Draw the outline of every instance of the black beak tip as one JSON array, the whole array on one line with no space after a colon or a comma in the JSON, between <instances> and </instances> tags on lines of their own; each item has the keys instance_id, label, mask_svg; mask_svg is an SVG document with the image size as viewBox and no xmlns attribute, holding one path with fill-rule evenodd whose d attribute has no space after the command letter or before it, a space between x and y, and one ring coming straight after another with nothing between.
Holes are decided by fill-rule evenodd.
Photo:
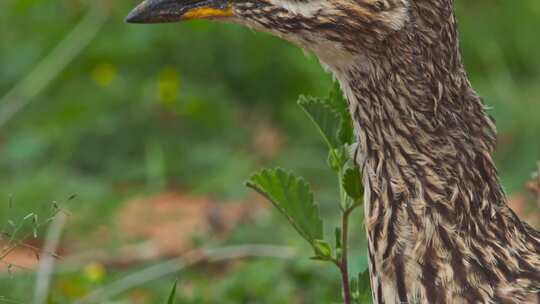
<instances>
[{"instance_id":1,"label":"black beak tip","mask_svg":"<svg viewBox=\"0 0 540 304\"><path fill-rule=\"evenodd\" d=\"M130 12L124 20L127 23L144 23L144 21L145 21L142 13L136 8Z\"/></svg>"}]
</instances>

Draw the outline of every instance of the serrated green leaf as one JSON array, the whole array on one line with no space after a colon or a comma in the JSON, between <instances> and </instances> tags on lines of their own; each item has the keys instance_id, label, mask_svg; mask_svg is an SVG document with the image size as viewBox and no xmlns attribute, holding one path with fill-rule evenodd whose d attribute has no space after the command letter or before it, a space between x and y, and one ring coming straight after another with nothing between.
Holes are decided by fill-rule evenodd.
<instances>
[{"instance_id":1,"label":"serrated green leaf","mask_svg":"<svg viewBox=\"0 0 540 304\"><path fill-rule=\"evenodd\" d=\"M177 282L178 284L177 280L175 281L168 298L167 304L173 304L175 303L176 295Z\"/></svg>"},{"instance_id":2,"label":"serrated green leaf","mask_svg":"<svg viewBox=\"0 0 540 304\"><path fill-rule=\"evenodd\" d=\"M332 249L330 245L325 241L316 239L313 244L313 248L317 257L321 258L325 260L331 260L332 258Z\"/></svg>"},{"instance_id":3,"label":"serrated green leaf","mask_svg":"<svg viewBox=\"0 0 540 304\"><path fill-rule=\"evenodd\" d=\"M371 304L372 302L372 296L369 271L367 268L366 270L358 275L358 296L359 294L358 303L361 304Z\"/></svg>"},{"instance_id":4,"label":"serrated green leaf","mask_svg":"<svg viewBox=\"0 0 540 304\"><path fill-rule=\"evenodd\" d=\"M323 99L311 97L300 96L298 103L315 125L330 149L333 150L339 145L338 137L338 133L341 123L340 115L328 105Z\"/></svg>"},{"instance_id":5,"label":"serrated green leaf","mask_svg":"<svg viewBox=\"0 0 540 304\"><path fill-rule=\"evenodd\" d=\"M345 165L348 160L349 154L347 153L347 149L343 146L341 147L336 149L332 149L329 154L328 157L328 166L334 170L336 171L340 171L344 165Z\"/></svg>"},{"instance_id":6,"label":"serrated green leaf","mask_svg":"<svg viewBox=\"0 0 540 304\"><path fill-rule=\"evenodd\" d=\"M369 269L365 269L364 271L358 274L358 288L360 292L366 292L371 290L370 285L370 276Z\"/></svg>"},{"instance_id":7,"label":"serrated green leaf","mask_svg":"<svg viewBox=\"0 0 540 304\"><path fill-rule=\"evenodd\" d=\"M358 278L354 277L350 279L350 289L352 297L354 300L358 300L359 299L358 284Z\"/></svg>"},{"instance_id":8,"label":"serrated green leaf","mask_svg":"<svg viewBox=\"0 0 540 304\"><path fill-rule=\"evenodd\" d=\"M354 142L354 133L352 121L348 107L348 103L345 99L341 90L339 83L335 82L331 90L327 99L328 103L332 109L337 112L341 120L339 129L338 134L338 138L341 144L350 144Z\"/></svg>"},{"instance_id":9,"label":"serrated green leaf","mask_svg":"<svg viewBox=\"0 0 540 304\"><path fill-rule=\"evenodd\" d=\"M344 174L342 182L345 191L349 197L358 202L363 196L363 192L362 181L359 168L356 165L355 167L347 168Z\"/></svg>"},{"instance_id":10,"label":"serrated green leaf","mask_svg":"<svg viewBox=\"0 0 540 304\"><path fill-rule=\"evenodd\" d=\"M332 86L328 94L328 101L335 110L339 113L348 113L348 104L343 95L340 85L337 81L335 81Z\"/></svg>"},{"instance_id":11,"label":"serrated green leaf","mask_svg":"<svg viewBox=\"0 0 540 304\"><path fill-rule=\"evenodd\" d=\"M354 141L354 131L353 127L352 120L349 113L347 112L341 122L340 128L338 132L338 136L339 140L342 144L352 144Z\"/></svg>"},{"instance_id":12,"label":"serrated green leaf","mask_svg":"<svg viewBox=\"0 0 540 304\"><path fill-rule=\"evenodd\" d=\"M366 295L360 295L357 300L357 303L360 304L371 304L373 303L371 294L370 296L369 294Z\"/></svg>"},{"instance_id":13,"label":"serrated green leaf","mask_svg":"<svg viewBox=\"0 0 540 304\"><path fill-rule=\"evenodd\" d=\"M247 186L258 192L267 198L289 221L302 237L312 244L316 241L323 238L323 224L319 214L319 209L317 205L314 201L313 194L310 189L309 184L303 179L281 169L266 169L253 175L247 183Z\"/></svg>"}]
</instances>

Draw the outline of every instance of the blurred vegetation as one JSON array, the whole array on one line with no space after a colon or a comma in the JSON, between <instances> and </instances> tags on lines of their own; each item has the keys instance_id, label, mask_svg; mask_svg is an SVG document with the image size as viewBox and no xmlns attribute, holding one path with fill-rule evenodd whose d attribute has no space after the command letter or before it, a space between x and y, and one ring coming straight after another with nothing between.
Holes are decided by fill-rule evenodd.
<instances>
[{"instance_id":1,"label":"blurred vegetation","mask_svg":"<svg viewBox=\"0 0 540 304\"><path fill-rule=\"evenodd\" d=\"M319 67L317 60L281 40L236 26L198 22L148 26L126 25L122 19L137 1L29 0L2 0L0 6L0 112L24 98L2 98L23 79L85 18L98 25L102 17L105 22L99 29L90 27L84 34L97 30L95 37L43 90L30 86L37 94L0 128L0 225L31 212L47 214L53 201L62 202L76 192L79 197L61 206L73 211L65 238L73 241L79 251L96 246L89 234L104 227L114 231L116 217L127 200L136 195L160 193L171 190L189 192L219 200L245 200L248 192L242 185L251 173L262 166L277 165L293 169L307 178L317 191L323 213L337 215L330 202L337 196L331 171L325 167L326 150L295 102L299 94L322 96L331 88L331 77ZM537 33L540 26L540 2L533 0L509 1L457 1L464 58L473 84L490 108L500 130L496 159L503 183L509 193L521 192L540 155L540 40ZM237 263L229 267L221 265L192 269L182 274L177 292L179 303L309 303L337 301L340 297L338 271L303 260L286 262L262 259ZM125 274L126 269L111 269L100 276L81 265L81 270L54 276L50 303L71 303L74 299ZM308 251L276 215L260 223L241 225L230 236L229 243L282 243ZM165 301L173 278L167 277L122 294L115 303L156 303ZM0 295L26 303L35 278L30 274L0 277ZM51 76L54 64L41 70L37 80ZM354 262L359 270L366 262L358 259ZM105 245L115 247L115 238ZM11 196L13 200L12 209L7 207Z\"/></svg>"}]
</instances>

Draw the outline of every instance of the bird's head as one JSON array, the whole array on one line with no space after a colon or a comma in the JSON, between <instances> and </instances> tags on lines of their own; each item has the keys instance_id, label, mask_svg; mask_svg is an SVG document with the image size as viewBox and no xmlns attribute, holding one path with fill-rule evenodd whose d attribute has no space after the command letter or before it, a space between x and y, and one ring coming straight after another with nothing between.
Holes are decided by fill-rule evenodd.
<instances>
[{"instance_id":1,"label":"bird's head","mask_svg":"<svg viewBox=\"0 0 540 304\"><path fill-rule=\"evenodd\" d=\"M209 19L239 24L280 37L316 54L323 62L331 66L338 65L352 56L376 56L383 46L382 42L390 35L402 31L406 31L412 14L411 6L416 6L415 2L429 2L433 0L145 0L130 13L126 20L132 23L155 23L174 22L193 19Z\"/></svg>"}]
</instances>

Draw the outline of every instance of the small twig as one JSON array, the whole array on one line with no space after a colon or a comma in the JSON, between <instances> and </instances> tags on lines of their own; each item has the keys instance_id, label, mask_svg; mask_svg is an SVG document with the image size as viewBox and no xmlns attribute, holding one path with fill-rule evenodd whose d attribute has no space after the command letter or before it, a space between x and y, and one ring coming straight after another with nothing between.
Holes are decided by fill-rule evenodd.
<instances>
[{"instance_id":1,"label":"small twig","mask_svg":"<svg viewBox=\"0 0 540 304\"><path fill-rule=\"evenodd\" d=\"M341 272L343 285L344 301L345 304L351 304L352 300L350 288L350 284L348 266L348 241L349 217L350 213L354 210L354 206L342 212L342 254L341 261L339 261L339 267Z\"/></svg>"},{"instance_id":2,"label":"small twig","mask_svg":"<svg viewBox=\"0 0 540 304\"><path fill-rule=\"evenodd\" d=\"M16 249L20 247L28 248L34 252L34 253L39 254L39 249L34 246L24 243L33 235L33 231L28 233L22 237L16 239L18 231L23 228L24 222L24 218L20 223L8 237L9 239L7 243L4 247L0 249L0 260L4 259ZM58 214L68 215L67 211L60 209L55 209L49 218L47 218L44 222L36 224L35 229L38 229L50 223L56 218ZM57 258L60 258L54 254L56 253L48 253Z\"/></svg>"},{"instance_id":3,"label":"small twig","mask_svg":"<svg viewBox=\"0 0 540 304\"><path fill-rule=\"evenodd\" d=\"M82 264L83 265L92 262L97 262L104 265L114 267L119 264L124 266L127 258L128 262L138 265L148 262L153 259L163 258L158 255L156 249L150 249L154 246L152 242L147 241L139 244L123 246L118 249L118 256L106 250L98 249L94 249L86 252L68 256L61 256L53 252L49 252L47 253L60 261L53 270L53 274L59 274L79 271ZM10 265L15 268L29 272L36 270L33 268L25 267L7 262L0 259L0 264L6 265ZM8 276L5 272L0 272L0 280ZM21 272L16 272L8 275L11 277L15 276L19 274L24 274ZM135 254L135 257L125 257L130 253Z\"/></svg>"},{"instance_id":4,"label":"small twig","mask_svg":"<svg viewBox=\"0 0 540 304\"><path fill-rule=\"evenodd\" d=\"M0 110L0 128L2 128L11 118L32 101L32 99L47 87L75 57L76 58L95 37L107 19L106 9L99 5L95 5L86 15L72 31L23 79L18 83L0 99L0 105L4 105Z\"/></svg>"},{"instance_id":5,"label":"small twig","mask_svg":"<svg viewBox=\"0 0 540 304\"><path fill-rule=\"evenodd\" d=\"M47 253L54 253L57 249L59 245L63 229L67 220L67 216L63 213L59 213L52 222L49 228L45 239L45 243L42 252L42 257L40 260L38 271L36 275L36 281L33 304L42 304L46 302L48 294L50 282L55 263L55 256Z\"/></svg>"},{"instance_id":6,"label":"small twig","mask_svg":"<svg viewBox=\"0 0 540 304\"><path fill-rule=\"evenodd\" d=\"M226 260L250 257L267 257L288 259L296 255L295 250L289 247L269 245L241 245L237 246L231 246L209 249L197 249L189 252L181 257L175 258L147 268L127 276L112 283L102 288L95 290L83 298L74 303L76 304L101 303L105 300L115 296L129 289L147 282L152 281L172 273L180 271L186 268L202 262L217 262Z\"/></svg>"}]
</instances>

